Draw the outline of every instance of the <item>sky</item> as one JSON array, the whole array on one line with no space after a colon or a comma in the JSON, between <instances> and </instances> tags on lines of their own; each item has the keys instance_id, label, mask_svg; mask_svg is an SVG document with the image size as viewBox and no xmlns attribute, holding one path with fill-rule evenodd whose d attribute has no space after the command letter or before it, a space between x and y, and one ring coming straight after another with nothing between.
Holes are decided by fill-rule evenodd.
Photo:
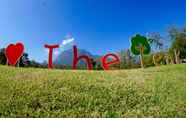
<instances>
[{"instance_id":1,"label":"sky","mask_svg":"<svg viewBox=\"0 0 186 118\"><path fill-rule=\"evenodd\" d=\"M71 41L79 47L77 48L85 49L96 55L102 55L111 52L115 52L123 49L130 48L130 38L138 33L144 35L150 32L159 32L163 35L165 35L168 27L172 25L179 26L186 26L186 0L0 0L0 48L5 47L11 43L22 42L25 46L25 50L29 55L30 58L40 62L47 60L48 56L43 44L64 44L64 40L70 37ZM61 45L61 49L68 47L68 42L67 45Z\"/></svg>"}]
</instances>

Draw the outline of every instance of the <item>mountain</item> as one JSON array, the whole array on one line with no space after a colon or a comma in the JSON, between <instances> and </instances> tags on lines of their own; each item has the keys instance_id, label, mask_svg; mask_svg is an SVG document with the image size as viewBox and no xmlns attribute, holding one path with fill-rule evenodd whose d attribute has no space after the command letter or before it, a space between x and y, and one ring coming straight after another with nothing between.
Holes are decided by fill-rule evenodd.
<instances>
[{"instance_id":1,"label":"mountain","mask_svg":"<svg viewBox=\"0 0 186 118\"><path fill-rule=\"evenodd\" d=\"M54 61L53 63L56 65L70 65L71 67L73 60L73 49L68 49L70 50L66 50L60 53ZM91 53L83 49L78 49L78 55L86 55L90 57L91 58L95 59L100 57L101 56L91 54ZM77 64L81 65L84 65L84 61L81 61Z\"/></svg>"}]
</instances>

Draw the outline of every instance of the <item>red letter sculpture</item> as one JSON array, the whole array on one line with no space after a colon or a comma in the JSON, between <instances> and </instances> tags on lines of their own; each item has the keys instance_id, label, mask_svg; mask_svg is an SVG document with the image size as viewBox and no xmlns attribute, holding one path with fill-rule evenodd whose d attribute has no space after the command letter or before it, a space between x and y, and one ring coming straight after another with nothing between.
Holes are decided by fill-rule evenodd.
<instances>
[{"instance_id":1,"label":"red letter sculpture","mask_svg":"<svg viewBox=\"0 0 186 118\"><path fill-rule=\"evenodd\" d=\"M114 64L116 64L120 62L120 61L119 57L115 54L108 54L104 56L103 56L101 60L103 69L105 70L109 70L109 65ZM111 60L113 61L108 61L106 60L110 57L114 58Z\"/></svg>"},{"instance_id":2,"label":"red letter sculpture","mask_svg":"<svg viewBox=\"0 0 186 118\"><path fill-rule=\"evenodd\" d=\"M23 54L24 50L24 45L22 43L18 43L14 45L15 44L12 44L8 45L8 46L5 51L5 56L6 54L7 61L10 65L15 66Z\"/></svg>"},{"instance_id":3,"label":"red letter sculpture","mask_svg":"<svg viewBox=\"0 0 186 118\"><path fill-rule=\"evenodd\" d=\"M87 66L88 70L92 70L93 66L89 57L85 55L82 55L78 57L78 51L76 46L73 46L74 53L73 64L73 69L76 69L78 61L82 59L87 62Z\"/></svg>"},{"instance_id":4,"label":"red letter sculpture","mask_svg":"<svg viewBox=\"0 0 186 118\"><path fill-rule=\"evenodd\" d=\"M53 53L53 49L58 48L59 48L59 45L47 45L46 43L45 48L48 48L49 50L48 64L48 68L52 69L53 67L53 63L52 59Z\"/></svg>"}]
</instances>

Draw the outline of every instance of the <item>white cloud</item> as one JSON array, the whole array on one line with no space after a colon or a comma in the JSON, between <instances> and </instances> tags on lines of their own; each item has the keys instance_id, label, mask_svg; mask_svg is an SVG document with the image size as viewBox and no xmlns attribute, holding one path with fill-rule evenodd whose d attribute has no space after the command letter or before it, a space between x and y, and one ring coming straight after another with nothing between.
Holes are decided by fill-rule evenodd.
<instances>
[{"instance_id":1,"label":"white cloud","mask_svg":"<svg viewBox=\"0 0 186 118\"><path fill-rule=\"evenodd\" d=\"M65 45L73 43L75 40L72 36L71 38L66 38L68 39L63 40L62 45L61 43L60 47L66 46Z\"/></svg>"},{"instance_id":2,"label":"white cloud","mask_svg":"<svg viewBox=\"0 0 186 118\"><path fill-rule=\"evenodd\" d=\"M74 43L75 39L73 37L69 37L62 41L61 45L60 43L60 48L57 49L57 48L53 50L53 54L54 56L58 56L60 53L66 49L70 48L70 45L71 47ZM49 49L45 48L44 50L46 55L50 54L49 53Z\"/></svg>"}]
</instances>

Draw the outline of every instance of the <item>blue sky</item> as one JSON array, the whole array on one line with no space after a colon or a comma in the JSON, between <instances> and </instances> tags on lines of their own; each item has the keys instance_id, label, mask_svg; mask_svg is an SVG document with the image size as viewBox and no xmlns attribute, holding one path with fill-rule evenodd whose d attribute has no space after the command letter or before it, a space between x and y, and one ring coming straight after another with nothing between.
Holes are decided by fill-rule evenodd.
<instances>
[{"instance_id":1,"label":"blue sky","mask_svg":"<svg viewBox=\"0 0 186 118\"><path fill-rule=\"evenodd\" d=\"M128 48L130 47L130 37L137 33L145 34L148 32L159 32L163 35L165 35L167 27L171 25L181 26L185 26L186 22L186 0L0 0L0 47L6 47L10 43L15 43L19 41L23 42L25 44L26 52L28 52L30 58L39 61L47 60L47 55L45 50L43 46L45 43L54 44L61 44L64 39L68 34L74 37L75 41L74 43L78 45L79 48L85 49L95 54L104 54L108 52L113 52Z\"/></svg>"}]
</instances>

